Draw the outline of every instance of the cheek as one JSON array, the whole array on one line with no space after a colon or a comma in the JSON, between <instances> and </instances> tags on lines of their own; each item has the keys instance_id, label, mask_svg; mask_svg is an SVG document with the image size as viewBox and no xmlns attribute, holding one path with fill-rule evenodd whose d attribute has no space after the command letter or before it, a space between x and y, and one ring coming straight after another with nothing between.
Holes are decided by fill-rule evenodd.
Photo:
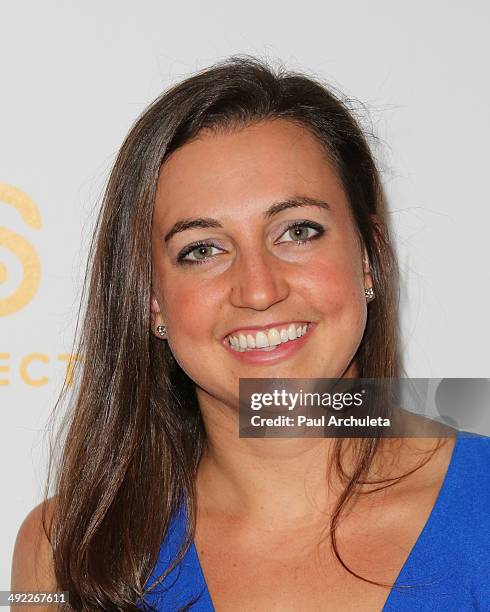
<instances>
[{"instance_id":1,"label":"cheek","mask_svg":"<svg viewBox=\"0 0 490 612\"><path fill-rule=\"evenodd\" d=\"M346 352L346 356L350 358L357 348L364 332L367 319L367 311L363 285L362 269L358 269L352 257L329 258L325 257L320 265L309 267L307 273L302 277L301 284L303 294L308 296L308 300L325 322L325 333L329 344L341 353Z\"/></svg>"},{"instance_id":2,"label":"cheek","mask_svg":"<svg viewBox=\"0 0 490 612\"><path fill-rule=\"evenodd\" d=\"M345 262L329 260L325 261L315 266L310 266L299 278L303 292L310 297L318 307L331 312L339 312L356 306L362 296L362 280L357 269L352 264L352 260Z\"/></svg>"},{"instance_id":3,"label":"cheek","mask_svg":"<svg viewBox=\"0 0 490 612\"><path fill-rule=\"evenodd\" d=\"M203 337L208 333L216 319L217 308L216 299L213 292L197 287L195 282L180 281L174 284L170 282L162 288L165 296L164 305L169 331L177 328L179 333L175 335L179 340L179 344L184 341L202 342Z\"/></svg>"},{"instance_id":4,"label":"cheek","mask_svg":"<svg viewBox=\"0 0 490 612\"><path fill-rule=\"evenodd\" d=\"M212 358L213 343L212 332L216 325L217 316L220 311L220 304L215 292L206 289L195 282L180 281L174 284L169 282L163 290L166 297L164 301L167 323L169 328L168 345L174 357L181 367L194 382L205 388L209 381L209 363L208 356Z\"/></svg>"},{"instance_id":5,"label":"cheek","mask_svg":"<svg viewBox=\"0 0 490 612\"><path fill-rule=\"evenodd\" d=\"M367 310L362 281L357 270L352 264L343 266L329 262L310 270L307 276L303 278L303 292L310 295L310 303L314 308L323 324L319 338L322 348L318 351L319 367L323 368L327 362L330 373L327 377L334 376L331 372L337 372L335 376L343 372L354 356L360 344L364 333L367 320Z\"/></svg>"}]
</instances>

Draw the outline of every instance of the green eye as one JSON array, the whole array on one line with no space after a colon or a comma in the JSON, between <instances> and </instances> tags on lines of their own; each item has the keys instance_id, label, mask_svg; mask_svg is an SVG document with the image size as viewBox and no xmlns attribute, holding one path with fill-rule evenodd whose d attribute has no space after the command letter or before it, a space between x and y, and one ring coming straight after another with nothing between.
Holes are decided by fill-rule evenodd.
<instances>
[{"instance_id":1,"label":"green eye","mask_svg":"<svg viewBox=\"0 0 490 612\"><path fill-rule=\"evenodd\" d=\"M207 257L211 256L213 247L211 246L200 246L191 251L191 254L193 254L193 258L197 260L205 259Z\"/></svg>"},{"instance_id":2,"label":"green eye","mask_svg":"<svg viewBox=\"0 0 490 612\"><path fill-rule=\"evenodd\" d=\"M309 238L309 230L312 229L305 226L298 226L288 230L289 236L290 236L292 240L305 240Z\"/></svg>"},{"instance_id":3,"label":"green eye","mask_svg":"<svg viewBox=\"0 0 490 612\"><path fill-rule=\"evenodd\" d=\"M279 242L295 242L300 243L307 242L316 238L319 238L324 232L324 228L318 224L311 222L306 223L297 223L290 226L280 238Z\"/></svg>"},{"instance_id":4,"label":"green eye","mask_svg":"<svg viewBox=\"0 0 490 612\"><path fill-rule=\"evenodd\" d=\"M204 244L191 245L185 249L178 255L177 260L178 264L197 264L204 263L222 250L211 244L202 243Z\"/></svg>"}]
</instances>

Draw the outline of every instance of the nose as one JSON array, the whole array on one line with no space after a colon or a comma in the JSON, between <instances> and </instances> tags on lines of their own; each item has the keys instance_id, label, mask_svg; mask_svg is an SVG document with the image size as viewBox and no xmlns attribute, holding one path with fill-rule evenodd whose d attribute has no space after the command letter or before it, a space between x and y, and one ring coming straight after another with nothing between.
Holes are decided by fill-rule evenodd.
<instances>
[{"instance_id":1,"label":"nose","mask_svg":"<svg viewBox=\"0 0 490 612\"><path fill-rule=\"evenodd\" d=\"M265 250L255 250L248 254L241 253L234 264L231 293L230 298L232 305L239 307L246 307L262 311L283 300L289 295L289 284L286 277L286 272L280 262Z\"/></svg>"}]
</instances>

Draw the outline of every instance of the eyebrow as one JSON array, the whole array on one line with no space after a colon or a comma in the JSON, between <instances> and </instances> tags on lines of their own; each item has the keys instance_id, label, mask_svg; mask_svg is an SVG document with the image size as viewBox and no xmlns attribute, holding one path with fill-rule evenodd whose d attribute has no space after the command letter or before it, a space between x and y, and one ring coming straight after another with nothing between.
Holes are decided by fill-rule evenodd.
<instances>
[{"instance_id":1,"label":"eyebrow","mask_svg":"<svg viewBox=\"0 0 490 612\"><path fill-rule=\"evenodd\" d=\"M314 198L306 196L296 196L273 203L263 214L264 218L268 219L287 209L309 206L313 206L325 210L330 210L331 208L327 202ZM167 242L176 234L190 229L199 228L203 229L210 228L222 228L223 226L218 220L211 218L188 218L190 219L181 220L175 223L169 231L164 235L164 241Z\"/></svg>"}]
</instances>

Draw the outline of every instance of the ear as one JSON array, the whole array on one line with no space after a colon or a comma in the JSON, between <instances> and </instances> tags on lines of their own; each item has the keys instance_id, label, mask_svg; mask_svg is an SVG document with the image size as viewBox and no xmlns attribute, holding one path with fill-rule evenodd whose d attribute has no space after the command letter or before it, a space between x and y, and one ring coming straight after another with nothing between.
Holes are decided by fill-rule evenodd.
<instances>
[{"instance_id":1,"label":"ear","mask_svg":"<svg viewBox=\"0 0 490 612\"><path fill-rule=\"evenodd\" d=\"M382 245L383 241L384 231L383 226L377 214L370 215L371 221L373 225L373 236L376 250L379 252L380 242ZM363 262L364 282L365 288L373 287L373 281L371 273L371 266L368 255L365 247L363 247Z\"/></svg>"},{"instance_id":2,"label":"ear","mask_svg":"<svg viewBox=\"0 0 490 612\"><path fill-rule=\"evenodd\" d=\"M158 338L161 339L161 337L156 330L157 326L161 325L165 325L165 321L162 313L157 299L153 293L150 299L150 307L151 329L152 333Z\"/></svg>"},{"instance_id":3,"label":"ear","mask_svg":"<svg viewBox=\"0 0 490 612\"><path fill-rule=\"evenodd\" d=\"M373 282L371 274L371 268L369 259L365 247L363 249L363 265L364 281L364 285L365 289L373 287Z\"/></svg>"}]
</instances>

